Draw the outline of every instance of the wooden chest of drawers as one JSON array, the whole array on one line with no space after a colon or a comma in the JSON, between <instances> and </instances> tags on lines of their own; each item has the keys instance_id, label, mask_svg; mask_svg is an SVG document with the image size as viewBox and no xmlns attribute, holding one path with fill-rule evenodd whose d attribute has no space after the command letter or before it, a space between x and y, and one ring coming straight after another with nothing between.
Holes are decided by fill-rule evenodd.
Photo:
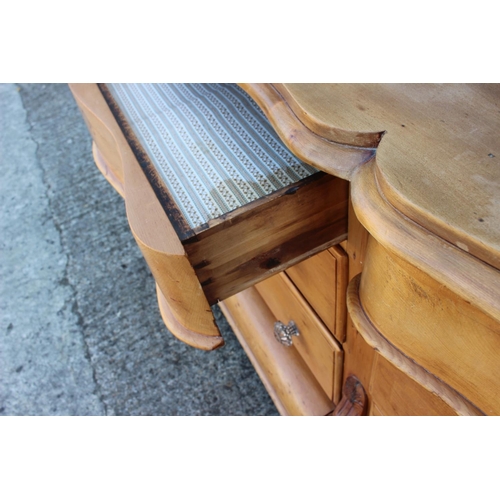
<instances>
[{"instance_id":1,"label":"wooden chest of drawers","mask_svg":"<svg viewBox=\"0 0 500 500\"><path fill-rule=\"evenodd\" d=\"M143 153L118 124L96 85L71 86L94 138L94 159L105 176L125 198L130 226L157 282L160 308L168 328L180 339L198 348L213 349L223 345L209 306L224 298L220 305L282 415L314 415L366 413L373 415L436 414L500 414L500 270L499 169L500 86L242 84L289 150L303 162L330 175L279 191L195 229L186 241L174 227L158 185L146 176ZM280 344L273 333L277 322L279 332L294 333L293 321L300 335L291 337L291 347ZM242 248L243 260L231 263L230 247Z\"/></svg>"}]
</instances>

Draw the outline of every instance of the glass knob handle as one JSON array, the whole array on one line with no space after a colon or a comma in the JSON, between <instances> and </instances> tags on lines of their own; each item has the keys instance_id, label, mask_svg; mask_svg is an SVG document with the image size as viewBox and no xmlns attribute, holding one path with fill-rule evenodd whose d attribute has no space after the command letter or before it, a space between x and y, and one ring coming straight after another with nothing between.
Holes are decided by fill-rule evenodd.
<instances>
[{"instance_id":1,"label":"glass knob handle","mask_svg":"<svg viewBox=\"0 0 500 500\"><path fill-rule=\"evenodd\" d=\"M292 336L299 336L300 334L297 326L294 321L291 321L286 325L278 320L274 325L274 334L277 341L284 345L288 347L292 345Z\"/></svg>"}]
</instances>

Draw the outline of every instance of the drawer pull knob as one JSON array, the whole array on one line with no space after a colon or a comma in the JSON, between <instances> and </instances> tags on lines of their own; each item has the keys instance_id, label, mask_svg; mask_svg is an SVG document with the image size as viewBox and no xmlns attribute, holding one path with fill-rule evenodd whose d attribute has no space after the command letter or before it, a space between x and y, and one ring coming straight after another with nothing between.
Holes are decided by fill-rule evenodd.
<instances>
[{"instance_id":1,"label":"drawer pull knob","mask_svg":"<svg viewBox=\"0 0 500 500\"><path fill-rule=\"evenodd\" d=\"M300 334L297 325L293 322L295 321L291 321L286 325L278 320L274 325L274 333L276 340L287 347L292 345L292 336L299 336Z\"/></svg>"}]
</instances>

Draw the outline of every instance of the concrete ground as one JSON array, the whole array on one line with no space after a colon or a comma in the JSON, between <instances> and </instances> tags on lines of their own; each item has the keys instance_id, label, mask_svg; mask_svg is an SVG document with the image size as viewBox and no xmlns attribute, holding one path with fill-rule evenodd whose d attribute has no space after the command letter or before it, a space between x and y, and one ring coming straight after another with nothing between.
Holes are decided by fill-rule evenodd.
<instances>
[{"instance_id":1,"label":"concrete ground","mask_svg":"<svg viewBox=\"0 0 500 500\"><path fill-rule=\"evenodd\" d=\"M165 328L157 307L154 281L129 231L123 202L95 167L91 153L91 139L67 85L0 84L0 297L0 415L276 415L277 411L223 316L217 311L217 318L227 345L216 352L207 353L192 348L175 339Z\"/></svg>"}]
</instances>

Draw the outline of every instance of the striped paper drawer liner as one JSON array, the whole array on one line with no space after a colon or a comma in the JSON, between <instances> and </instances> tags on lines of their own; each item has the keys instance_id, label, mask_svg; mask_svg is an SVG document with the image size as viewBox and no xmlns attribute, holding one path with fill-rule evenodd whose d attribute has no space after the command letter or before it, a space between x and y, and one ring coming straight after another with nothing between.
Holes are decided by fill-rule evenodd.
<instances>
[{"instance_id":1,"label":"striped paper drawer liner","mask_svg":"<svg viewBox=\"0 0 500 500\"><path fill-rule=\"evenodd\" d=\"M284 145L261 110L249 95L235 84L105 84L107 88L148 156L190 228L194 229L209 221L309 176L318 171L294 156Z\"/></svg>"}]
</instances>

